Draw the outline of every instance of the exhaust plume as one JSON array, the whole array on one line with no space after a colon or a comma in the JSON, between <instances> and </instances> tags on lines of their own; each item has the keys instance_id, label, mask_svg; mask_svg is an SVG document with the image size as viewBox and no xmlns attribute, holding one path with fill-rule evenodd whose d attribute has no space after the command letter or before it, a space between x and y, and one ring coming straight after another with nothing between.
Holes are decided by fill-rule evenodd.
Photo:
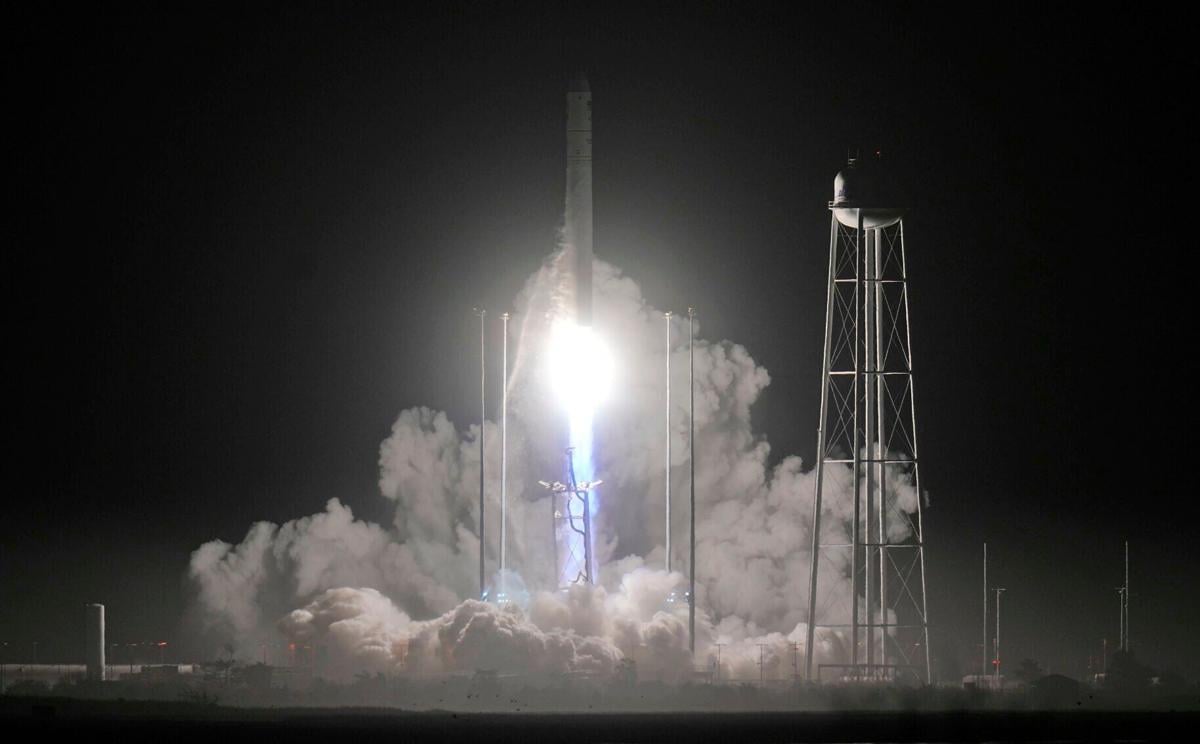
<instances>
[{"instance_id":1,"label":"exhaust plume","mask_svg":"<svg viewBox=\"0 0 1200 744\"><path fill-rule=\"evenodd\" d=\"M595 413L595 471L605 482L595 523L599 586L555 591L549 508L537 481L559 476L566 423L553 392L546 363L553 305L563 281L559 254L530 278L517 300L519 333L509 385L508 561L513 602L498 606L475 601L478 539L479 425L457 428L444 413L419 406L401 411L379 453L379 491L396 505L390 525L360 521L335 497L323 512L284 523L257 522L237 546L215 539L193 552L189 574L197 589L196 606L206 626L245 650L281 632L291 640L325 644L342 668L447 671L478 667L533 673L575 671L607 673L624 657L673 680L688 672L685 576L644 567L662 564L664 448L659 412L665 408L661 312L647 304L635 282L604 261L594 262L595 332L613 353L612 395ZM797 455L772 461L770 444L752 426L751 409L771 378L742 345L697 336L695 352L697 547L697 667L715 664L717 642L721 647L722 674L758 678L759 644L764 642L764 674L790 677L795 654L803 664L813 480ZM850 468L830 468L825 475L823 542L848 542L852 509ZM851 605L848 557L831 550L818 589L824 613L842 612ZM688 396L672 396L672 493L688 492ZM903 539L917 496L904 469L888 470L892 539ZM499 514L499 436L486 421L487 509ZM845 653L841 634L820 629L817 653L821 660L841 660ZM687 347L672 351L673 389L687 390ZM674 534L686 535L688 514L685 501L673 508ZM487 558L494 566L498 528L489 520ZM676 541L672 565L686 568L686 541ZM675 316L673 338L686 339L685 319Z\"/></svg>"}]
</instances>

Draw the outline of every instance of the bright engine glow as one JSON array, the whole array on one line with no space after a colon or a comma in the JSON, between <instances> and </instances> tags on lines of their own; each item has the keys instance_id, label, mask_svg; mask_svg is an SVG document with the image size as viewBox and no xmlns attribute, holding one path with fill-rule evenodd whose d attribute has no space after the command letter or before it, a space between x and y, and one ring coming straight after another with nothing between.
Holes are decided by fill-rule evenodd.
<instances>
[{"instance_id":1,"label":"bright engine glow","mask_svg":"<svg viewBox=\"0 0 1200 744\"><path fill-rule=\"evenodd\" d=\"M609 394L613 373L613 361L608 349L591 328L560 320L553 327L549 358L551 382L556 394L572 420L589 420L597 405L603 402Z\"/></svg>"}]
</instances>

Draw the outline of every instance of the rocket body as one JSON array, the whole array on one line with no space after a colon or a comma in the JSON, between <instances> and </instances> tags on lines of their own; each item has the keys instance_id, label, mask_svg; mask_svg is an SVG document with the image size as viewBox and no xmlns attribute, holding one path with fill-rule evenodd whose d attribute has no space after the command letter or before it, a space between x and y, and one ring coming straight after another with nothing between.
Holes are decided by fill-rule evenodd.
<instances>
[{"instance_id":1,"label":"rocket body","mask_svg":"<svg viewBox=\"0 0 1200 744\"><path fill-rule=\"evenodd\" d=\"M592 197L592 104L590 87L585 76L579 73L572 81L567 94L567 162L564 234L566 267L570 274L572 285L570 289L576 324L583 326L592 326L593 289L592 284L593 238Z\"/></svg>"},{"instance_id":2,"label":"rocket body","mask_svg":"<svg viewBox=\"0 0 1200 744\"><path fill-rule=\"evenodd\" d=\"M567 90L565 208L561 252L558 257L558 288L562 300L558 309L567 322L554 325L558 335L551 344L551 374L567 412L570 482L595 480L593 453L593 414L604 387L606 372L605 355L592 334L593 296L592 105L590 87L582 73L573 78ZM582 499L575 493L553 494L552 509L555 519L555 552L558 589L580 582L592 582L594 537L590 527L597 512L598 493Z\"/></svg>"}]
</instances>

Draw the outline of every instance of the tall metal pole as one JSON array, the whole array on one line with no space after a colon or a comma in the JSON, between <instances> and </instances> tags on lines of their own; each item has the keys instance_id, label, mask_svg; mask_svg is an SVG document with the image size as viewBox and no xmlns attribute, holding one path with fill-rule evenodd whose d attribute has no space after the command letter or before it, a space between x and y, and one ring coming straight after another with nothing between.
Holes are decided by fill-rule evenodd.
<instances>
[{"instance_id":1,"label":"tall metal pole","mask_svg":"<svg viewBox=\"0 0 1200 744\"><path fill-rule=\"evenodd\" d=\"M1130 598L1129 575L1129 546L1128 541L1125 541L1125 574L1123 598L1123 630L1124 634L1122 642L1122 646L1126 653L1130 652L1129 631L1129 610Z\"/></svg>"},{"instance_id":2,"label":"tall metal pole","mask_svg":"<svg viewBox=\"0 0 1200 744\"><path fill-rule=\"evenodd\" d=\"M689 324L689 410L690 435L689 439L691 476L690 481L690 547L689 570L690 578L689 601L689 650L693 655L695 650L695 606L696 602L695 587L696 572L695 553L695 427L694 362L694 325L695 309L689 306L688 310Z\"/></svg>"},{"instance_id":3,"label":"tall metal pole","mask_svg":"<svg viewBox=\"0 0 1200 744\"><path fill-rule=\"evenodd\" d=\"M1123 652L1125 651L1125 589L1123 586L1117 588L1119 600L1119 634L1118 649Z\"/></svg>"},{"instance_id":4,"label":"tall metal pole","mask_svg":"<svg viewBox=\"0 0 1200 744\"><path fill-rule=\"evenodd\" d=\"M983 547L983 619L982 674L986 676L988 672L988 619L987 615L988 609L988 591L989 593L987 578L987 544L985 540Z\"/></svg>"},{"instance_id":5,"label":"tall metal pole","mask_svg":"<svg viewBox=\"0 0 1200 744\"><path fill-rule=\"evenodd\" d=\"M865 467L865 503L862 548L863 546L866 671L869 678L875 673L875 656L874 649L875 631L872 578L873 566L873 524L875 477L874 453L875 449L875 357L875 337L877 330L875 325L873 251L874 230L865 232L863 241L864 249L860 257L863 269L863 309L864 321L863 354L864 436L862 448L866 458Z\"/></svg>"},{"instance_id":6,"label":"tall metal pole","mask_svg":"<svg viewBox=\"0 0 1200 744\"><path fill-rule=\"evenodd\" d=\"M853 354L854 366L852 459L853 509L851 568L852 591L851 596L851 662L856 678L859 673L859 644L860 608L858 591L859 551L862 544L861 451L859 443L860 382L862 358L858 332L862 311L860 300L861 274L855 279L854 298L855 319L854 326L856 335ZM865 248L862 209L856 209L857 230L855 236L856 253L855 264L860 265Z\"/></svg>"},{"instance_id":7,"label":"tall metal pole","mask_svg":"<svg viewBox=\"0 0 1200 744\"><path fill-rule=\"evenodd\" d=\"M904 219L899 222L900 256L904 308L906 349L908 354L908 378L913 457L913 483L917 496L917 522L918 552L921 581L921 631L925 653L926 683L930 684L932 680L931 646L929 637L928 608L924 554L924 540L922 494L920 483L916 419L915 384L912 377L913 359L907 278L906 248L904 238Z\"/></svg>"},{"instance_id":8,"label":"tall metal pole","mask_svg":"<svg viewBox=\"0 0 1200 744\"><path fill-rule=\"evenodd\" d=\"M559 516L557 503L558 498L552 491L548 500L550 507L550 514L552 519L551 542L553 554L553 583L554 589L562 588L561 569L559 561L558 530Z\"/></svg>"},{"instance_id":9,"label":"tall metal pole","mask_svg":"<svg viewBox=\"0 0 1200 744\"><path fill-rule=\"evenodd\" d=\"M809 580L809 609L806 633L806 650L805 681L811 681L814 653L816 617L816 601L820 546L823 476L826 440L826 422L829 386L832 316L835 287L835 265L837 241L837 220L835 216L831 222L831 229L826 308L825 337L823 355L819 421L817 436L816 471L814 490Z\"/></svg>"},{"instance_id":10,"label":"tall metal pole","mask_svg":"<svg viewBox=\"0 0 1200 744\"><path fill-rule=\"evenodd\" d=\"M479 597L483 598L486 590L485 577L485 560L484 556L485 542L485 476L484 459L485 455L484 438L486 407L486 347L485 343L486 319L486 310L481 308L477 310L480 320L480 347L481 351L480 362L481 385L480 389L481 395L479 444L480 458L479 508Z\"/></svg>"},{"instance_id":11,"label":"tall metal pole","mask_svg":"<svg viewBox=\"0 0 1200 744\"><path fill-rule=\"evenodd\" d=\"M507 460L507 398L508 372L507 357L509 312L504 312L501 317L503 324L502 359L501 440L501 476L499 565L501 585L498 590L503 591L504 573L506 566L506 527L507 523L506 512Z\"/></svg>"},{"instance_id":12,"label":"tall metal pole","mask_svg":"<svg viewBox=\"0 0 1200 744\"><path fill-rule=\"evenodd\" d=\"M671 322L672 312L664 312L666 331L666 403L665 420L666 450L665 473L665 569L669 574L671 570L671 473L672 460L671 429L670 419L671 413Z\"/></svg>"},{"instance_id":13,"label":"tall metal pole","mask_svg":"<svg viewBox=\"0 0 1200 744\"><path fill-rule=\"evenodd\" d=\"M994 668L995 670L994 675L997 687L999 686L1001 673L1001 668L1000 643L1001 639L1000 630L1000 602L1002 593L1007 589L999 587L995 589L996 596L995 605L996 614L995 649Z\"/></svg>"},{"instance_id":14,"label":"tall metal pole","mask_svg":"<svg viewBox=\"0 0 1200 744\"><path fill-rule=\"evenodd\" d=\"M886 298L883 294L883 255L882 251L883 229L874 229L874 262L875 350L874 367L876 372L874 391L877 399L876 446L878 497L878 538L879 582L878 591L880 611L880 642L879 663L886 675L888 632L888 582L887 520L886 499L887 492L885 462L887 458L885 444L886 421L885 398L885 348L883 343L884 321L882 306Z\"/></svg>"}]
</instances>

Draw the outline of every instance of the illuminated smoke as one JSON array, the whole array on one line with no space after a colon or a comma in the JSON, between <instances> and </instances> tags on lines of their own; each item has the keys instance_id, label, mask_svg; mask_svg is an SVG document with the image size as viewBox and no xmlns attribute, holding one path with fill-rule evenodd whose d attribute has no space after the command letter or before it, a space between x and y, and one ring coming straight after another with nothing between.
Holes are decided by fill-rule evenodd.
<instances>
[{"instance_id":1,"label":"illuminated smoke","mask_svg":"<svg viewBox=\"0 0 1200 744\"><path fill-rule=\"evenodd\" d=\"M380 490L396 506L390 526L354 520L349 508L332 498L323 513L277 525L256 523L239 546L213 541L194 551L189 572L197 587L197 606L207 625L247 649L285 628L290 637L316 638L369 668L388 639L403 637L425 650L445 641L419 630L434 622L457 640L531 633L566 635L527 641L559 661L529 662L539 669L606 664L601 648L613 648L669 675L688 665L678 649L686 649L686 607L667 600L682 577L644 568L662 565L664 471L662 314L645 302L636 283L605 262L595 263L595 332L613 355L611 393L595 410L592 476L605 481L594 528L600 586L579 596L545 593L555 587L549 507L538 480L561 479L567 423L553 389L547 351L559 278L553 260L530 278L517 301L515 361L509 383L508 563L529 585L528 606L499 609L464 600L477 592L479 425L459 429L442 413L419 407L401 412L380 450ZM724 672L757 678L760 642L779 676L790 676L794 643L804 643L813 480L796 455L773 459L769 443L752 428L751 410L771 378L738 343L705 341L696 326L697 665L705 664L720 642ZM688 442L686 318L674 317L673 376L673 566L687 569ZM330 629L322 601L347 611L346 598L335 601L326 592L376 590L402 614L392 615L373 600L352 604L380 621L343 625L372 639L360 647ZM849 468L826 471L822 542L848 542L851 509ZM846 612L851 595L846 551L827 551L819 592L825 612ZM499 435L487 421L488 563L495 565L499 491ZM904 472L890 469L888 494L893 512L915 510L916 494ZM839 635L818 633L819 658L833 660L845 655ZM423 650L420 663L446 665L445 657ZM892 540L905 537L906 521L894 517ZM520 666L515 656L500 655L496 664ZM293 614L298 607L312 615L312 621Z\"/></svg>"},{"instance_id":2,"label":"illuminated smoke","mask_svg":"<svg viewBox=\"0 0 1200 744\"><path fill-rule=\"evenodd\" d=\"M611 595L602 587L577 585L564 592L538 592L527 610L513 603L500 606L471 599L435 618L416 623L375 589L342 587L321 593L304 607L290 612L278 624L287 639L300 643L322 642L329 651L330 676L346 676L358 670L430 673L495 669L532 674L579 672L610 676L624 657L642 657L661 666L671 678L680 676L687 665L686 622L679 611L659 608L679 577L666 581L643 572L630 573L618 593Z\"/></svg>"}]
</instances>

